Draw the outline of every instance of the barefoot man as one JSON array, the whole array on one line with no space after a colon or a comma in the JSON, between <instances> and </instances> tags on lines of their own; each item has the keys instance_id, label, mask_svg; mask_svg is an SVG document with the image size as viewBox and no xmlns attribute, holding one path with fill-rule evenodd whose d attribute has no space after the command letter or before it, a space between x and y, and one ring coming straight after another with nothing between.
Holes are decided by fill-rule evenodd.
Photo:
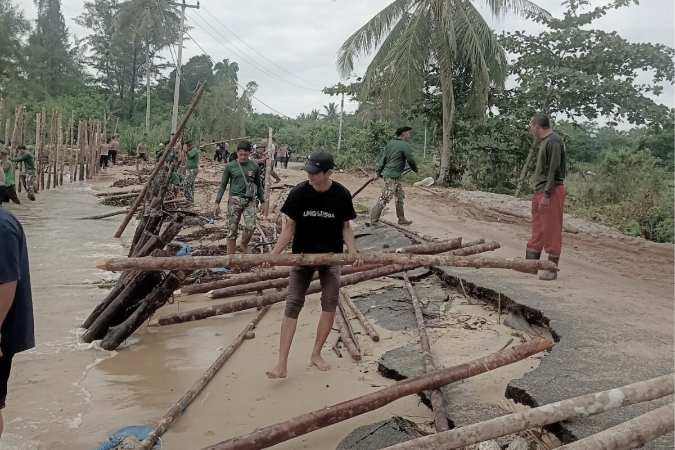
<instances>
[{"instance_id":1,"label":"barefoot man","mask_svg":"<svg viewBox=\"0 0 675 450\"><path fill-rule=\"evenodd\" d=\"M292 250L293 254L312 254L343 253L343 241L349 254L356 254L355 238L349 222L356 217L350 193L345 187L330 179L334 166L334 158L329 152L317 152L310 157L304 168L308 175L308 180L297 185L289 195L281 210L289 218L272 253L280 254L293 238ZM285 378L287 374L287 361L299 314L304 304L306 293L316 269L318 269L322 291L321 298L322 312L313 349L309 363L322 371L330 370L331 366L321 357L321 351L331 331L339 296L341 266L300 266L293 268L290 274L285 314L282 322L278 365L266 374L270 378ZM362 261L358 260L354 265L361 265Z\"/></svg>"}]
</instances>

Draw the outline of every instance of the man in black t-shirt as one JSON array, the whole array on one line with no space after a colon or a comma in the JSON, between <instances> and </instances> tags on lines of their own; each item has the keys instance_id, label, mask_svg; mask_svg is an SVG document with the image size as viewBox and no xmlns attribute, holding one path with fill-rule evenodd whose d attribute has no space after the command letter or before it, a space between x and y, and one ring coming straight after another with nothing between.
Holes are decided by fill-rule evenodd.
<instances>
[{"instance_id":1,"label":"man in black t-shirt","mask_svg":"<svg viewBox=\"0 0 675 450\"><path fill-rule=\"evenodd\" d=\"M11 369L13 356L17 353L33 348L35 344L33 311L28 257L26 239L23 229L20 223L12 213L0 207L0 360L0 409L4 409L7 392L7 384ZM0 436L4 425L2 417L0 413Z\"/></svg>"},{"instance_id":2,"label":"man in black t-shirt","mask_svg":"<svg viewBox=\"0 0 675 450\"><path fill-rule=\"evenodd\" d=\"M349 222L356 217L350 193L344 186L330 179L333 172L334 162L333 156L326 152L317 152L311 156L304 168L308 175L308 181L298 184L289 195L281 210L288 218L287 223L279 237L272 254L280 254L293 238L292 251L295 254L343 253L343 241L351 255L357 253L354 234ZM292 269L289 280L288 293L284 318L282 322L279 359L276 368L266 373L269 378L285 378L287 374L287 361L299 314L304 304L306 293L316 270L318 270L322 291L321 297L322 313L318 326L315 343L309 363L324 372L332 368L321 356L321 351L332 328L339 296L341 266L299 266ZM362 261L358 260L353 265L361 265Z\"/></svg>"}]
</instances>

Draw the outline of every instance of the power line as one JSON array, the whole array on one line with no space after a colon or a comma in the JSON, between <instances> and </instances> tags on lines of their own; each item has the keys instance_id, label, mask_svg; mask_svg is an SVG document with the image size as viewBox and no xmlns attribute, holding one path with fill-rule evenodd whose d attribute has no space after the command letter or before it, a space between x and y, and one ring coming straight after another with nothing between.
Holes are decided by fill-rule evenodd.
<instances>
[{"instance_id":1,"label":"power line","mask_svg":"<svg viewBox=\"0 0 675 450\"><path fill-rule=\"evenodd\" d=\"M203 18L200 14L195 11L191 13L195 13L200 19L202 21L211 28L224 40L230 44L230 48L220 40L216 38L207 30L202 26L192 17L195 23L200 29L206 33L215 41L225 48L235 53L247 62L263 73L281 82L291 86L310 91L321 92L320 89L309 88L280 77L256 62L238 49L229 39L222 35L223 34L209 22Z\"/></svg>"},{"instance_id":2,"label":"power line","mask_svg":"<svg viewBox=\"0 0 675 450\"><path fill-rule=\"evenodd\" d=\"M245 41L218 19L203 6L202 5L202 9L214 19L217 23L228 31L248 47L263 58L281 70L294 77L304 82L318 87L323 88L323 86L307 80L292 73L277 64L268 58L253 47Z\"/></svg>"},{"instance_id":3,"label":"power line","mask_svg":"<svg viewBox=\"0 0 675 450\"><path fill-rule=\"evenodd\" d=\"M279 111L273 108L253 95L251 97L272 111L278 114L283 117L291 119L291 117L282 113ZM185 31L188 36L206 56L210 59L212 64L216 64L212 57L203 49L195 39L191 36L187 30ZM246 92L246 88L240 84L239 84L237 80L233 80L237 86L238 86Z\"/></svg>"}]
</instances>

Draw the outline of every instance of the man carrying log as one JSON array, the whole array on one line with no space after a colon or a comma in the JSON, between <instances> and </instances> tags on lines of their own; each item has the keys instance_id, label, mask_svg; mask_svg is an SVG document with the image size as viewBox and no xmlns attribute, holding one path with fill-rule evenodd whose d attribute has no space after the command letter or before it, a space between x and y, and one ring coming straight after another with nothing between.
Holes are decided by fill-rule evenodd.
<instances>
[{"instance_id":1,"label":"man carrying log","mask_svg":"<svg viewBox=\"0 0 675 450\"><path fill-rule=\"evenodd\" d=\"M20 223L12 213L0 207L0 274L0 410L4 409L7 392L7 384L10 374L13 356L17 353L25 351L35 346L33 310L26 236ZM0 437L4 427L4 422L0 413Z\"/></svg>"},{"instance_id":2,"label":"man carrying log","mask_svg":"<svg viewBox=\"0 0 675 450\"><path fill-rule=\"evenodd\" d=\"M35 177L35 156L27 150L26 146L20 145L17 149L19 152L19 156L8 161L15 162L22 162L24 166L26 181L26 188L29 200L35 201L34 189Z\"/></svg>"},{"instance_id":3,"label":"man carrying log","mask_svg":"<svg viewBox=\"0 0 675 450\"><path fill-rule=\"evenodd\" d=\"M5 177L5 189L3 201L11 201L16 204L20 204L20 201L17 196L15 184L16 186L14 171L14 165L8 158L9 155L7 150L2 150L0 153L0 165Z\"/></svg>"},{"instance_id":4,"label":"man carrying log","mask_svg":"<svg viewBox=\"0 0 675 450\"><path fill-rule=\"evenodd\" d=\"M304 168L308 175L308 181L298 184L290 193L281 210L288 218L287 223L279 237L272 254L280 254L293 239L292 253L299 254L343 253L343 241L351 255L357 253L354 235L350 223L356 216L350 193L344 186L330 179L334 166L334 157L328 152L317 152L310 157ZM282 322L278 365L266 375L271 379L287 377L287 364L290 348L297 325L297 319L305 301L305 296L316 270L318 270L322 291L321 297L322 313L318 326L315 343L310 359L310 364L322 371L330 370L331 366L321 357L321 351L332 328L339 297L341 266L296 266L290 272L285 314ZM354 265L361 265L363 261L357 260Z\"/></svg>"},{"instance_id":5,"label":"man carrying log","mask_svg":"<svg viewBox=\"0 0 675 450\"><path fill-rule=\"evenodd\" d=\"M371 225L375 225L379 220L383 210L394 196L396 199L396 212L399 225L411 225L412 221L406 219L404 211L404 193L401 183L401 179L407 162L411 169L416 173L418 172L417 166L412 154L412 148L409 142L411 127L405 126L397 129L395 133L397 138L392 140L386 145L376 172L373 176L373 181L382 177L385 185L381 195L371 212Z\"/></svg>"},{"instance_id":6,"label":"man carrying log","mask_svg":"<svg viewBox=\"0 0 675 450\"><path fill-rule=\"evenodd\" d=\"M220 214L220 203L228 184L230 184L230 192L227 207L228 230L227 239L227 252L229 256L236 253L236 241L238 234L239 223L243 217L242 227L243 231L241 243L243 253L250 253L248 245L256 228L256 212L255 197L259 199L262 207L264 203L264 192L259 165L250 160L252 146L249 141L240 141L237 148L237 159L231 161L225 166L219 190L215 201L214 212L216 216Z\"/></svg>"},{"instance_id":7,"label":"man carrying log","mask_svg":"<svg viewBox=\"0 0 675 450\"><path fill-rule=\"evenodd\" d=\"M537 113L532 118L529 125L531 134L541 140L534 176L535 182L535 192L532 199L532 236L526 246L526 259L538 260L543 249L548 255L548 260L558 265L561 252L562 242L563 215L565 196L564 180L566 173L566 154L564 142L560 136L551 130L549 118L541 113ZM546 281L551 281L557 279L557 271L547 271L542 272L539 278Z\"/></svg>"}]
</instances>

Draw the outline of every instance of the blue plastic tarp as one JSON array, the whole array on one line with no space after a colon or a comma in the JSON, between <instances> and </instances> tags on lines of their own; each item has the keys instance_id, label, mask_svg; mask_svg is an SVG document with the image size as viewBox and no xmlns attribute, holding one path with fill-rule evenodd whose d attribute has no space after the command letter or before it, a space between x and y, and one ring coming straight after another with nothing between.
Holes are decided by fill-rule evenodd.
<instances>
[{"instance_id":1,"label":"blue plastic tarp","mask_svg":"<svg viewBox=\"0 0 675 450\"><path fill-rule=\"evenodd\" d=\"M147 437L147 435L155 428L152 426L129 426L113 432L109 435L109 441L104 443L94 450L115 450L121 445L126 438L133 437L141 441ZM157 449L161 447L161 443L157 443L154 448Z\"/></svg>"}]
</instances>

